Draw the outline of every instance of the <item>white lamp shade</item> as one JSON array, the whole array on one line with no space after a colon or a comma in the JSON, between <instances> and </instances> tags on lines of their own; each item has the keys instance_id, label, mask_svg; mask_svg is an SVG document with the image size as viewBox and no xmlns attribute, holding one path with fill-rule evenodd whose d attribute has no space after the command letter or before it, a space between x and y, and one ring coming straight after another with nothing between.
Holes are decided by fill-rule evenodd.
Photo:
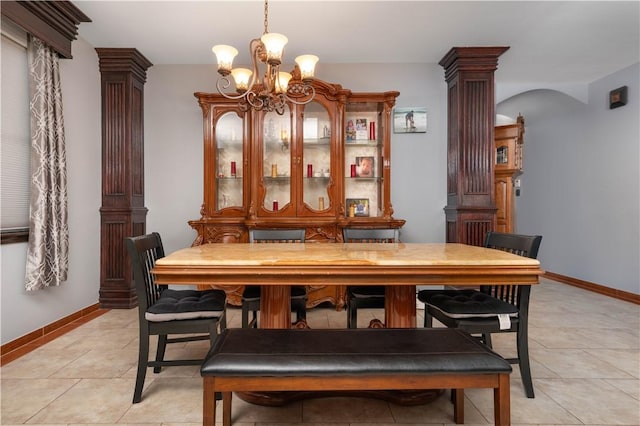
<instances>
[{"instance_id":1,"label":"white lamp shade","mask_svg":"<svg viewBox=\"0 0 640 426\"><path fill-rule=\"evenodd\" d=\"M292 77L293 76L289 73L285 72L279 72L278 75L278 80L276 88L276 92L279 93L283 93L287 91L289 81Z\"/></svg>"},{"instance_id":2,"label":"white lamp shade","mask_svg":"<svg viewBox=\"0 0 640 426\"><path fill-rule=\"evenodd\" d=\"M314 72L315 66L319 59L316 55L302 55L295 58L295 62L296 62L300 69L302 80L310 78L314 77Z\"/></svg>"},{"instance_id":3,"label":"white lamp shade","mask_svg":"<svg viewBox=\"0 0 640 426\"><path fill-rule=\"evenodd\" d=\"M252 71L248 69L244 68L236 68L231 70L231 74L233 78L238 92L243 93L248 90L249 82L252 75Z\"/></svg>"},{"instance_id":4,"label":"white lamp shade","mask_svg":"<svg viewBox=\"0 0 640 426\"><path fill-rule=\"evenodd\" d=\"M225 45L216 45L211 49L216 56L218 64L218 71L222 74L227 76L232 68L233 59L238 55L238 50L231 46Z\"/></svg>"},{"instance_id":5,"label":"white lamp shade","mask_svg":"<svg viewBox=\"0 0 640 426\"><path fill-rule=\"evenodd\" d=\"M284 47L288 41L287 37L281 34L275 33L266 33L261 36L261 40L265 47L268 62L273 65L280 65L283 53Z\"/></svg>"}]
</instances>

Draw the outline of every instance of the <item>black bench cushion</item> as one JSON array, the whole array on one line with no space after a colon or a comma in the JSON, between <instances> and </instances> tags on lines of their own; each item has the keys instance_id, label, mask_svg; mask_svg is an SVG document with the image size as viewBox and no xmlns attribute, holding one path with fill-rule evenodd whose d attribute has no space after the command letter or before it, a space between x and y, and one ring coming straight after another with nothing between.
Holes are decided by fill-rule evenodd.
<instances>
[{"instance_id":1,"label":"black bench cushion","mask_svg":"<svg viewBox=\"0 0 640 426\"><path fill-rule=\"evenodd\" d=\"M418 293L418 299L430 307L439 311L445 315L452 318L470 318L474 317L478 318L495 317L499 314L504 314L510 317L518 317L518 308L514 305L476 290L423 290Z\"/></svg>"},{"instance_id":2,"label":"black bench cushion","mask_svg":"<svg viewBox=\"0 0 640 426\"><path fill-rule=\"evenodd\" d=\"M208 290L204 291L192 290L177 290L167 289L162 292L160 297L156 303L149 307L145 313L145 319L152 322L161 322L168 321L201 318L215 318L219 317L224 313L226 301L226 293L222 290Z\"/></svg>"},{"instance_id":3,"label":"black bench cushion","mask_svg":"<svg viewBox=\"0 0 640 426\"><path fill-rule=\"evenodd\" d=\"M226 329L218 338L205 359L201 368L201 376L348 376L352 375L393 374L486 373L511 372L511 365L501 357L463 331L443 328L439 329L332 329L328 330L290 329Z\"/></svg>"}]
</instances>

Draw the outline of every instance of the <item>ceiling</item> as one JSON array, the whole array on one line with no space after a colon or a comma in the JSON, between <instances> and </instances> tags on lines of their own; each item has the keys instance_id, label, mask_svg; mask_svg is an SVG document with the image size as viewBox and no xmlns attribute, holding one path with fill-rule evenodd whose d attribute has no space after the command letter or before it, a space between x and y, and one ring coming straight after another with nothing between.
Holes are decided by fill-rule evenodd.
<instances>
[{"instance_id":1,"label":"ceiling","mask_svg":"<svg viewBox=\"0 0 640 426\"><path fill-rule=\"evenodd\" d=\"M437 63L453 46L511 46L500 58L496 83L585 84L640 61L640 1L531 1L356 1L272 0L269 4L269 31L285 34L289 39L285 52L285 64L292 64L294 56L312 52L320 57L319 74L323 63ZM209 1L73 1L93 22L80 24L78 35L95 47L135 47L154 64L216 64L210 48L215 44L230 44L240 51L236 64L250 64L248 49L250 39L259 37L263 31L263 0Z\"/></svg>"}]
</instances>

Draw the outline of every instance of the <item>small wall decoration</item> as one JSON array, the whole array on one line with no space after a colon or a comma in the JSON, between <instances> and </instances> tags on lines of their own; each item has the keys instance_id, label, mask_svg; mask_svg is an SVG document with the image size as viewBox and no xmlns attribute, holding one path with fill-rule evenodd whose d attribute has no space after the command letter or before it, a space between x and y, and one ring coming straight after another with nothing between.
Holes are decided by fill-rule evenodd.
<instances>
[{"instance_id":1,"label":"small wall decoration","mask_svg":"<svg viewBox=\"0 0 640 426\"><path fill-rule=\"evenodd\" d=\"M394 133L425 133L427 128L427 117L426 108L422 107L413 107L409 108L394 108L393 123Z\"/></svg>"},{"instance_id":2,"label":"small wall decoration","mask_svg":"<svg viewBox=\"0 0 640 426\"><path fill-rule=\"evenodd\" d=\"M627 86L623 86L613 90L609 92L609 109L613 109L622 106L626 105L627 101Z\"/></svg>"},{"instance_id":3,"label":"small wall decoration","mask_svg":"<svg viewBox=\"0 0 640 426\"><path fill-rule=\"evenodd\" d=\"M349 217L369 217L369 199L363 198L357 199L353 199L347 198L346 203Z\"/></svg>"}]
</instances>

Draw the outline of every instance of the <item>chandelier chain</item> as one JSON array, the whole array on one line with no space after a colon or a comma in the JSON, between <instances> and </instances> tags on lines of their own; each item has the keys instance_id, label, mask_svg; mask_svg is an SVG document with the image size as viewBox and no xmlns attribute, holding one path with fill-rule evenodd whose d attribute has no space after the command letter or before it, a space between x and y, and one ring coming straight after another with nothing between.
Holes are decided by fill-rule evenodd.
<instances>
[{"instance_id":1,"label":"chandelier chain","mask_svg":"<svg viewBox=\"0 0 640 426\"><path fill-rule=\"evenodd\" d=\"M267 34L268 32L268 0L265 0L264 5L264 33L262 34Z\"/></svg>"}]
</instances>

